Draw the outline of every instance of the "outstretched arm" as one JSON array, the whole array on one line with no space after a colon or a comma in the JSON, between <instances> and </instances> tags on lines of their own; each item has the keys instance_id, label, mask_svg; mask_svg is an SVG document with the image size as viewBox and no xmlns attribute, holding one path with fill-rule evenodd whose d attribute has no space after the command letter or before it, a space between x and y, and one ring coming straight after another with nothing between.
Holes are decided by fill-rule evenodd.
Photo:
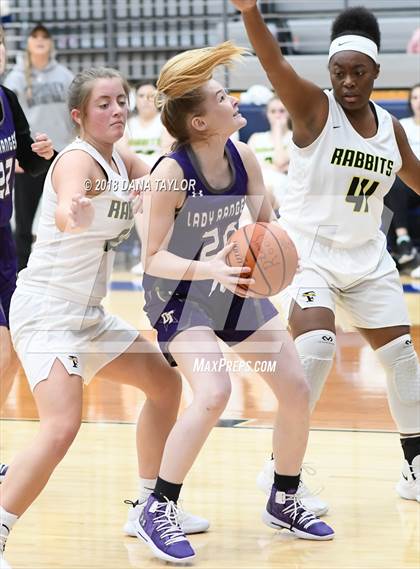
<instances>
[{"instance_id":1,"label":"outstretched arm","mask_svg":"<svg viewBox=\"0 0 420 569\"><path fill-rule=\"evenodd\" d=\"M322 89L298 75L284 57L276 40L267 27L257 6L256 0L230 0L242 13L243 19L249 38L262 65L273 87L291 115L294 127L294 139L297 144L303 146L310 143L320 134L328 116L328 100Z\"/></svg>"},{"instance_id":2,"label":"outstretched arm","mask_svg":"<svg viewBox=\"0 0 420 569\"><path fill-rule=\"evenodd\" d=\"M56 226L60 231L68 233L80 233L86 230L92 223L94 216L94 211L92 203L92 198L87 197L86 187L95 188L95 178L94 161L87 153L80 150L73 150L62 155L57 162L52 173L52 184L57 196L57 205L55 215Z\"/></svg>"}]
</instances>

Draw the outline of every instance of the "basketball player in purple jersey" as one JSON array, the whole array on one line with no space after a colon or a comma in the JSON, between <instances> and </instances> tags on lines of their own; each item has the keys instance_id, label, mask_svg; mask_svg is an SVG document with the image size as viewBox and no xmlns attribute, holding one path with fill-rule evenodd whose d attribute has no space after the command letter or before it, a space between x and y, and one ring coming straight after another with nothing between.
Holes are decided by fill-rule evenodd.
<instances>
[{"instance_id":1,"label":"basketball player in purple jersey","mask_svg":"<svg viewBox=\"0 0 420 569\"><path fill-rule=\"evenodd\" d=\"M237 229L239 218L247 199L257 221L270 221L273 217L257 160L246 144L230 142L229 137L247 123L238 111L238 102L211 76L217 65L228 64L243 51L228 42L216 47L189 51L172 58L162 69L157 85L163 124L176 141L176 149L157 163L151 175L150 191L145 192L143 205L145 266L145 310L157 333L161 350L172 365L178 365L191 387L194 400L179 418L167 440L156 486L136 524L138 536L147 543L158 558L173 562L184 562L193 558L195 553L178 524L177 500L184 480L212 428L216 424L228 401L231 388L230 378L219 343L219 338L250 363L267 358L275 363L275 372L259 373L275 393L278 404L274 432L274 452L277 474L263 519L270 527L291 529L297 536L305 539L326 540L334 536L333 530L305 509L296 496L302 460L308 437L308 390L294 345L274 307L268 300L239 295L237 284L249 285L252 281L242 269L228 266L226 256L233 246L226 245L229 235ZM277 450L287 446L287 451L280 456ZM258 353L257 344L265 348L265 353ZM204 368L197 370L196 363L204 362Z\"/></svg>"},{"instance_id":2,"label":"basketball player in purple jersey","mask_svg":"<svg viewBox=\"0 0 420 569\"><path fill-rule=\"evenodd\" d=\"M293 127L288 193L280 209L280 222L295 242L300 256L302 269L283 296L283 306L289 316L290 327L311 389L311 409L316 404L332 365L335 348L335 307L344 311L348 322L360 332L377 354L386 374L389 406L400 434L404 459L402 471L396 489L401 498L420 502L420 366L411 339L409 318L397 269L386 247L386 238L380 228L384 197L391 187L397 173L404 183L420 195L420 163L410 148L403 128L396 118L370 100L375 80L379 74L380 29L374 14L362 7L344 9L333 22L328 66L333 90L324 91L298 75L283 56L277 42L265 25L255 0L231 0L241 12L248 34L267 76L291 115Z\"/></svg>"},{"instance_id":3,"label":"basketball player in purple jersey","mask_svg":"<svg viewBox=\"0 0 420 569\"><path fill-rule=\"evenodd\" d=\"M17 368L17 359L11 343L9 331L9 311L10 301L16 285L17 259L10 224L12 212L15 163L16 157L27 172L35 176L45 172L48 168L54 155L51 141L44 133L36 136L35 142L31 139L29 126L15 94L0 84L0 347L0 409L6 399L11 387ZM0 25L0 78L4 72L6 61L6 53L3 29ZM0 478L4 473L4 467L0 464Z\"/></svg>"}]
</instances>

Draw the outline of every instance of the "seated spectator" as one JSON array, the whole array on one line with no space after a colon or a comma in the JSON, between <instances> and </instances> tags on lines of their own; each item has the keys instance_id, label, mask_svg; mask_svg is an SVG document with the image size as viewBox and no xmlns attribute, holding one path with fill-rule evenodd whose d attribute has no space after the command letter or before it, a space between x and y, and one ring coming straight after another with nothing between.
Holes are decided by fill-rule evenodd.
<instances>
[{"instance_id":1,"label":"seated spectator","mask_svg":"<svg viewBox=\"0 0 420 569\"><path fill-rule=\"evenodd\" d=\"M267 103L266 114L270 127L270 131L255 133L248 139L248 144L255 153L261 165L265 184L272 197L272 206L277 210L287 189L287 175L289 163L289 147L292 137L290 118L283 104L278 97L275 96Z\"/></svg>"},{"instance_id":2,"label":"seated spectator","mask_svg":"<svg viewBox=\"0 0 420 569\"><path fill-rule=\"evenodd\" d=\"M407 186L397 177L394 184L385 199L385 203L393 212L394 216L391 228L395 233L395 246L393 251L393 255L400 269L410 273L413 277L420 276L418 254L409 232L409 218L410 210L420 207L420 196ZM409 100L409 105L411 116L403 119L400 121L406 133L410 146L416 155L420 160L420 84L416 84L410 91Z\"/></svg>"},{"instance_id":3,"label":"seated spectator","mask_svg":"<svg viewBox=\"0 0 420 569\"><path fill-rule=\"evenodd\" d=\"M159 156L170 149L173 140L167 132L161 121L159 112L156 107L155 103L156 89L154 85L149 83L145 84L140 84L136 89L136 114L128 120L125 141L135 153L140 154L142 159L152 166Z\"/></svg>"}]
</instances>

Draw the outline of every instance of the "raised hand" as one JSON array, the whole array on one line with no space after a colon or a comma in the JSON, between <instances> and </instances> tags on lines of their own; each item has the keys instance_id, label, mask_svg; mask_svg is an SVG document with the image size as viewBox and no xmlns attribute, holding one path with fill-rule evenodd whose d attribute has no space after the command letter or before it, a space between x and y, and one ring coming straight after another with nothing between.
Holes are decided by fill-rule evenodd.
<instances>
[{"instance_id":1,"label":"raised hand","mask_svg":"<svg viewBox=\"0 0 420 569\"><path fill-rule=\"evenodd\" d=\"M51 159L54 154L54 150L53 147L52 142L46 134L37 133L35 137L35 142L31 146L32 151L41 157L47 160Z\"/></svg>"},{"instance_id":2,"label":"raised hand","mask_svg":"<svg viewBox=\"0 0 420 569\"><path fill-rule=\"evenodd\" d=\"M245 12L253 8L257 4L257 0L231 0L231 2L236 8L242 12Z\"/></svg>"},{"instance_id":3,"label":"raised hand","mask_svg":"<svg viewBox=\"0 0 420 569\"><path fill-rule=\"evenodd\" d=\"M141 215L143 212L143 197L144 197L142 192L133 191L130 195L130 201L132 205L132 210L134 214L140 213Z\"/></svg>"},{"instance_id":4,"label":"raised hand","mask_svg":"<svg viewBox=\"0 0 420 569\"><path fill-rule=\"evenodd\" d=\"M70 229L78 229L82 230L87 229L91 225L94 218L94 208L91 199L86 197L81 193L76 195L72 199L69 215Z\"/></svg>"}]
</instances>

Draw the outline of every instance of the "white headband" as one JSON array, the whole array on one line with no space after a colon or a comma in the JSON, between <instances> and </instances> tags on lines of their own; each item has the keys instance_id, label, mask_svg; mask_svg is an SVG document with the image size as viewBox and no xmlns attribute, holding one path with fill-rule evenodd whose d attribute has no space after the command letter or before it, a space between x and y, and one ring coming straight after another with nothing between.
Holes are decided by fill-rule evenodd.
<instances>
[{"instance_id":1,"label":"white headband","mask_svg":"<svg viewBox=\"0 0 420 569\"><path fill-rule=\"evenodd\" d=\"M376 44L371 40L365 37L357 35L343 35L333 40L330 46L329 55L329 60L338 52L350 50L359 52L368 55L376 64L378 57L378 49Z\"/></svg>"}]
</instances>

